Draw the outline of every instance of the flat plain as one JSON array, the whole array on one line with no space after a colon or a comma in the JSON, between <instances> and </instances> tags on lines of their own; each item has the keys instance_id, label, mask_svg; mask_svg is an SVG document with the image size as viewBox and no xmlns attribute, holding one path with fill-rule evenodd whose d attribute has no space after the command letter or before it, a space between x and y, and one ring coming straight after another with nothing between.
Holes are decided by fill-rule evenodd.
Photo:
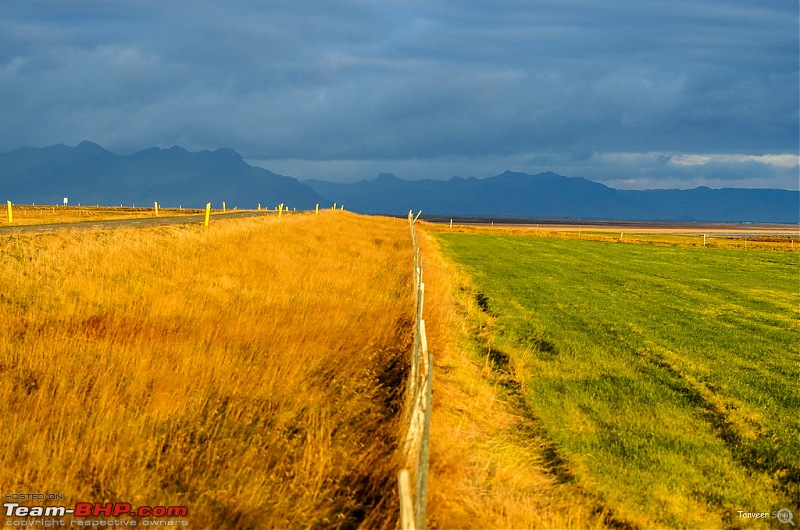
<instances>
[{"instance_id":1,"label":"flat plain","mask_svg":"<svg viewBox=\"0 0 800 530\"><path fill-rule=\"evenodd\" d=\"M499 235L438 233L437 238L445 255L470 274L476 290L475 301L491 319L491 331L485 339L486 355L502 365L522 394L529 414L540 422L575 479L588 491L596 492L617 516L638 526L721 527L739 525L737 510L763 511L800 496L800 385L800 345L797 340L800 321L800 253L661 245L621 244L611 239L595 241Z\"/></svg>"}]
</instances>

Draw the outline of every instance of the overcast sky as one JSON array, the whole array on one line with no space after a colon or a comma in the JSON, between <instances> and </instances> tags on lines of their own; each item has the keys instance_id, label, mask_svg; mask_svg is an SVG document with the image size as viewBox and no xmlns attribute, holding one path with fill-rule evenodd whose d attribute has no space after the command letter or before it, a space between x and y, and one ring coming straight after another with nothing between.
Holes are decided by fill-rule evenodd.
<instances>
[{"instance_id":1,"label":"overcast sky","mask_svg":"<svg viewBox=\"0 0 800 530\"><path fill-rule=\"evenodd\" d=\"M794 0L301 0L3 0L0 17L0 150L92 140L121 155L150 147L179 145L191 150L232 147L251 163L297 177L349 181L375 177L382 170L406 178L486 177L507 169L532 173L550 170L570 176L583 176L619 188L710 187L775 187L798 189L798 2Z\"/></svg>"}]
</instances>

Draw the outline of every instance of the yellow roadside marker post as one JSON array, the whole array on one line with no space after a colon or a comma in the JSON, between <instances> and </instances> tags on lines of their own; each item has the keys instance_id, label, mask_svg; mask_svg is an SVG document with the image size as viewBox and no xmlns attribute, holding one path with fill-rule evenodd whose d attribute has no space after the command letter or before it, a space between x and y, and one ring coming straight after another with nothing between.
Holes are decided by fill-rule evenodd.
<instances>
[{"instance_id":1,"label":"yellow roadside marker post","mask_svg":"<svg viewBox=\"0 0 800 530\"><path fill-rule=\"evenodd\" d=\"M209 226L210 214L211 203L207 203L205 213L205 217L204 226L207 227Z\"/></svg>"},{"instance_id":2,"label":"yellow roadside marker post","mask_svg":"<svg viewBox=\"0 0 800 530\"><path fill-rule=\"evenodd\" d=\"M315 207L315 214L318 214L319 212L319 204L317 203Z\"/></svg>"},{"instance_id":3,"label":"yellow roadside marker post","mask_svg":"<svg viewBox=\"0 0 800 530\"><path fill-rule=\"evenodd\" d=\"M9 224L13 224L12 201L8 200L7 203L7 208L8 220Z\"/></svg>"},{"instance_id":4,"label":"yellow roadside marker post","mask_svg":"<svg viewBox=\"0 0 800 530\"><path fill-rule=\"evenodd\" d=\"M280 219L282 215L283 207L284 206L282 202L279 206L278 213L278 218Z\"/></svg>"},{"instance_id":5,"label":"yellow roadside marker post","mask_svg":"<svg viewBox=\"0 0 800 530\"><path fill-rule=\"evenodd\" d=\"M154 202L155 216L158 217L159 215L159 207L157 202L158 201Z\"/></svg>"}]
</instances>

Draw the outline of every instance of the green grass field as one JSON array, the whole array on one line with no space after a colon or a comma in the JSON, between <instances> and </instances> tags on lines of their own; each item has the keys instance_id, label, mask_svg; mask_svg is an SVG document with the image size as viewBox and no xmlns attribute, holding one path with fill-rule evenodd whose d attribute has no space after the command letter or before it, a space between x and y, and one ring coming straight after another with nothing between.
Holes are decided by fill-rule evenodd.
<instances>
[{"instance_id":1,"label":"green grass field","mask_svg":"<svg viewBox=\"0 0 800 530\"><path fill-rule=\"evenodd\" d=\"M736 527L750 524L738 516L738 510L763 512L800 498L800 255L795 253L620 244L607 242L487 235L437 234L444 255L460 264L473 278L478 304L493 317L489 347L518 381L530 414L540 421L576 480L601 499L622 520L641 526L696 527Z\"/></svg>"}]
</instances>

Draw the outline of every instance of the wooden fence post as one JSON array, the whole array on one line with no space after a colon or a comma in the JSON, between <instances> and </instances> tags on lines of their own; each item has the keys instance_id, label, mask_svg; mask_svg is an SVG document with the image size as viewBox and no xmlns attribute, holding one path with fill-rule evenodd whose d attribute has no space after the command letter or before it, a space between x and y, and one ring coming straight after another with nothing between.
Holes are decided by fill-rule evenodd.
<instances>
[{"instance_id":1,"label":"wooden fence post","mask_svg":"<svg viewBox=\"0 0 800 530\"><path fill-rule=\"evenodd\" d=\"M422 372L426 374L429 367L427 363L428 352L426 331L424 318L419 321L420 331L420 356Z\"/></svg>"},{"instance_id":2,"label":"wooden fence post","mask_svg":"<svg viewBox=\"0 0 800 530\"><path fill-rule=\"evenodd\" d=\"M209 226L210 214L211 204L209 201L206 206L205 215L204 226L207 228Z\"/></svg>"},{"instance_id":3,"label":"wooden fence post","mask_svg":"<svg viewBox=\"0 0 800 530\"><path fill-rule=\"evenodd\" d=\"M398 474L398 490L400 505L400 530L415 530L415 526L414 509L411 496L409 474L407 469L402 469Z\"/></svg>"},{"instance_id":4,"label":"wooden fence post","mask_svg":"<svg viewBox=\"0 0 800 530\"><path fill-rule=\"evenodd\" d=\"M433 358L432 354L428 354L427 364L429 368L427 372L424 396L424 421L422 437L416 473L415 488L415 499L414 503L416 527L420 530L424 530L426 525L427 500L429 462L429 455L431 420L432 396L433 374Z\"/></svg>"}]
</instances>

